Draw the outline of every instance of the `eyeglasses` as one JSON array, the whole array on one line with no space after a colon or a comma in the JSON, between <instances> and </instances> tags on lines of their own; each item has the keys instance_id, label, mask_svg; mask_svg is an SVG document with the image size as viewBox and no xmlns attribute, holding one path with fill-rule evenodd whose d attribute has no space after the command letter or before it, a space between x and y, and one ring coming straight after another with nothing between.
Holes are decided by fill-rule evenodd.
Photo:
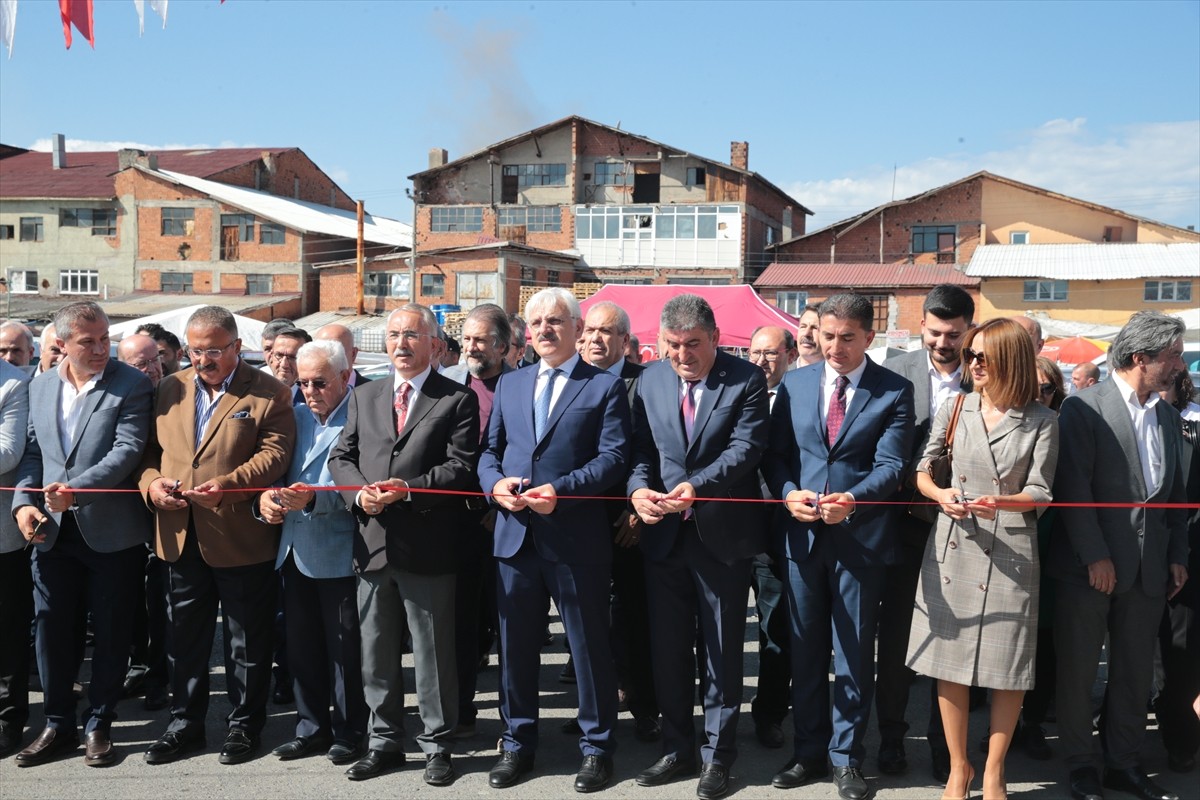
<instances>
[{"instance_id":1,"label":"eyeglasses","mask_svg":"<svg viewBox=\"0 0 1200 800\"><path fill-rule=\"evenodd\" d=\"M544 325L551 327L557 328L565 326L570 320L556 317L547 317L530 320L528 324L530 328L535 329L541 328Z\"/></svg>"},{"instance_id":2,"label":"eyeglasses","mask_svg":"<svg viewBox=\"0 0 1200 800\"><path fill-rule=\"evenodd\" d=\"M238 341L235 340L219 348L215 348L201 349L189 347L188 352L192 360L200 359L202 356L212 360L218 359L231 347Z\"/></svg>"},{"instance_id":3,"label":"eyeglasses","mask_svg":"<svg viewBox=\"0 0 1200 800\"><path fill-rule=\"evenodd\" d=\"M1040 394L1044 396L1052 395L1055 391L1055 387L1053 383L1040 383L1039 388Z\"/></svg>"},{"instance_id":4,"label":"eyeglasses","mask_svg":"<svg viewBox=\"0 0 1200 800\"><path fill-rule=\"evenodd\" d=\"M328 385L328 381L321 379L302 380L295 382L303 389L311 388L318 391L324 390Z\"/></svg>"},{"instance_id":5,"label":"eyeglasses","mask_svg":"<svg viewBox=\"0 0 1200 800\"><path fill-rule=\"evenodd\" d=\"M131 366L140 371L144 371L154 364L160 364L160 358L156 358L152 360L141 360L134 362L126 362Z\"/></svg>"},{"instance_id":6,"label":"eyeglasses","mask_svg":"<svg viewBox=\"0 0 1200 800\"><path fill-rule=\"evenodd\" d=\"M963 348L962 353L963 361L965 365L970 365L973 361L977 361L981 367L987 368L987 360L984 353L979 351L975 351L970 348Z\"/></svg>"},{"instance_id":7,"label":"eyeglasses","mask_svg":"<svg viewBox=\"0 0 1200 800\"><path fill-rule=\"evenodd\" d=\"M432 335L424 332L409 330L399 331L389 330L386 334L386 339L392 343L401 339L407 342L414 342L423 337Z\"/></svg>"},{"instance_id":8,"label":"eyeglasses","mask_svg":"<svg viewBox=\"0 0 1200 800\"><path fill-rule=\"evenodd\" d=\"M276 351L272 351L270 355L270 359L277 362L287 360L295 363L297 359L297 354L288 354Z\"/></svg>"},{"instance_id":9,"label":"eyeglasses","mask_svg":"<svg viewBox=\"0 0 1200 800\"><path fill-rule=\"evenodd\" d=\"M780 356L780 352L775 350L753 350L749 352L749 357L751 361L765 360L771 362L778 360Z\"/></svg>"}]
</instances>

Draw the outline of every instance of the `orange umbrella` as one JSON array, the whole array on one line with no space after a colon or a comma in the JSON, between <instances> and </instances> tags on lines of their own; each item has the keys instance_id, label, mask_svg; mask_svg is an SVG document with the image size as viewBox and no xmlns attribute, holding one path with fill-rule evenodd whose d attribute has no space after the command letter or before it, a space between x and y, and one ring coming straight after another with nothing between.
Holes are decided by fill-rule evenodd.
<instances>
[{"instance_id":1,"label":"orange umbrella","mask_svg":"<svg viewBox=\"0 0 1200 800\"><path fill-rule=\"evenodd\" d=\"M1068 338L1047 342L1041 353L1043 355L1062 364L1070 364L1089 363L1106 352L1107 348L1103 347L1094 340L1080 336Z\"/></svg>"}]
</instances>

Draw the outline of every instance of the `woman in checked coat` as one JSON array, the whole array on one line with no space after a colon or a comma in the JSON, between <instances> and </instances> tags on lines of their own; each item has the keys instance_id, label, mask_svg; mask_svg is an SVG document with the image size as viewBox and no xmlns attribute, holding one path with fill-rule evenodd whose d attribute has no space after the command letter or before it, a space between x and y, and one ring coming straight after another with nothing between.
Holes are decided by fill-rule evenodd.
<instances>
[{"instance_id":1,"label":"woman in checked coat","mask_svg":"<svg viewBox=\"0 0 1200 800\"><path fill-rule=\"evenodd\" d=\"M938 680L938 697L952 764L944 798L967 798L974 771L967 758L969 686L992 688L990 739L983 784L984 798L1005 798L1004 761L1026 690L1033 686L1037 631L1039 568L1037 552L1037 517L1049 500L1058 454L1058 417L1035 400L1038 390L1034 349L1029 335L1011 319L993 319L968 332L963 339L963 364L970 369L975 391L964 399L952 444L951 486L938 487L929 473L931 459L942 451L953 404L951 400L938 411L917 477L917 489L940 506L939 520L926 548L909 642L908 667Z\"/></svg>"}]
</instances>

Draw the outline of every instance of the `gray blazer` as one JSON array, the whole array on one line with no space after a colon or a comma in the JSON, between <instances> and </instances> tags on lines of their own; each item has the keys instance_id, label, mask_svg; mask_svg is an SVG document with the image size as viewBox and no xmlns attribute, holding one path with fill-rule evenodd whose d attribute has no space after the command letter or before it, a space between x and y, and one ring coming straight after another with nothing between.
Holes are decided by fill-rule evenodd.
<instances>
[{"instance_id":1,"label":"gray blazer","mask_svg":"<svg viewBox=\"0 0 1200 800\"><path fill-rule=\"evenodd\" d=\"M17 469L26 447L29 403L27 386L30 376L22 369L0 359L0 487L14 487L17 475ZM25 545L24 537L20 533L11 512L13 496L12 492L0 489L0 553L7 553L22 549Z\"/></svg>"},{"instance_id":2,"label":"gray blazer","mask_svg":"<svg viewBox=\"0 0 1200 800\"><path fill-rule=\"evenodd\" d=\"M1111 378L1067 398L1060 409L1061 453L1053 493L1056 501L1068 503L1186 503L1186 489L1183 474L1183 445L1179 413L1163 400L1155 405L1164 445L1164 475L1159 489L1151 494L1145 485L1133 425L1118 386ZM1088 585L1087 565L1108 558L1114 563L1117 581L1115 593L1129 591L1140 571L1143 590L1151 597L1161 597L1167 590L1168 564L1188 564L1187 519L1184 509L1063 507L1058 515L1051 540L1047 571L1055 579Z\"/></svg>"},{"instance_id":3,"label":"gray blazer","mask_svg":"<svg viewBox=\"0 0 1200 800\"><path fill-rule=\"evenodd\" d=\"M137 490L134 472L141 460L149 434L153 389L148 377L132 367L111 358L93 389L84 397L82 412L72 444L64 453L59 434L59 413L62 382L57 369L40 374L29 383L29 440L20 464L13 506L35 505L45 511L41 492L28 491L58 480L74 488ZM114 552L151 541L150 514L136 491L116 493L77 493L75 517L85 542L96 552ZM51 517L44 542L36 546L45 552L52 548L59 532Z\"/></svg>"}]
</instances>

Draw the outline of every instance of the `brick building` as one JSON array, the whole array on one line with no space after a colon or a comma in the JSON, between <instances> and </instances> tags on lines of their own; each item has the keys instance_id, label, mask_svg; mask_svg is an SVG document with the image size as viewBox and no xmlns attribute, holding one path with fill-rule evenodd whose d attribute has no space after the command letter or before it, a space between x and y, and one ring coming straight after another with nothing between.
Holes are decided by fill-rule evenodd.
<instances>
[{"instance_id":1,"label":"brick building","mask_svg":"<svg viewBox=\"0 0 1200 800\"><path fill-rule=\"evenodd\" d=\"M809 210L748 167L748 143L733 142L729 164L708 159L617 129L573 115L497 143L451 162L440 148L430 151L429 169L411 176L415 203L414 289L419 302L456 304L466 309L493 295L509 310L518 308L521 285L570 285L576 282L723 284L748 282L763 269L765 247L802 231Z\"/></svg>"}]
</instances>

